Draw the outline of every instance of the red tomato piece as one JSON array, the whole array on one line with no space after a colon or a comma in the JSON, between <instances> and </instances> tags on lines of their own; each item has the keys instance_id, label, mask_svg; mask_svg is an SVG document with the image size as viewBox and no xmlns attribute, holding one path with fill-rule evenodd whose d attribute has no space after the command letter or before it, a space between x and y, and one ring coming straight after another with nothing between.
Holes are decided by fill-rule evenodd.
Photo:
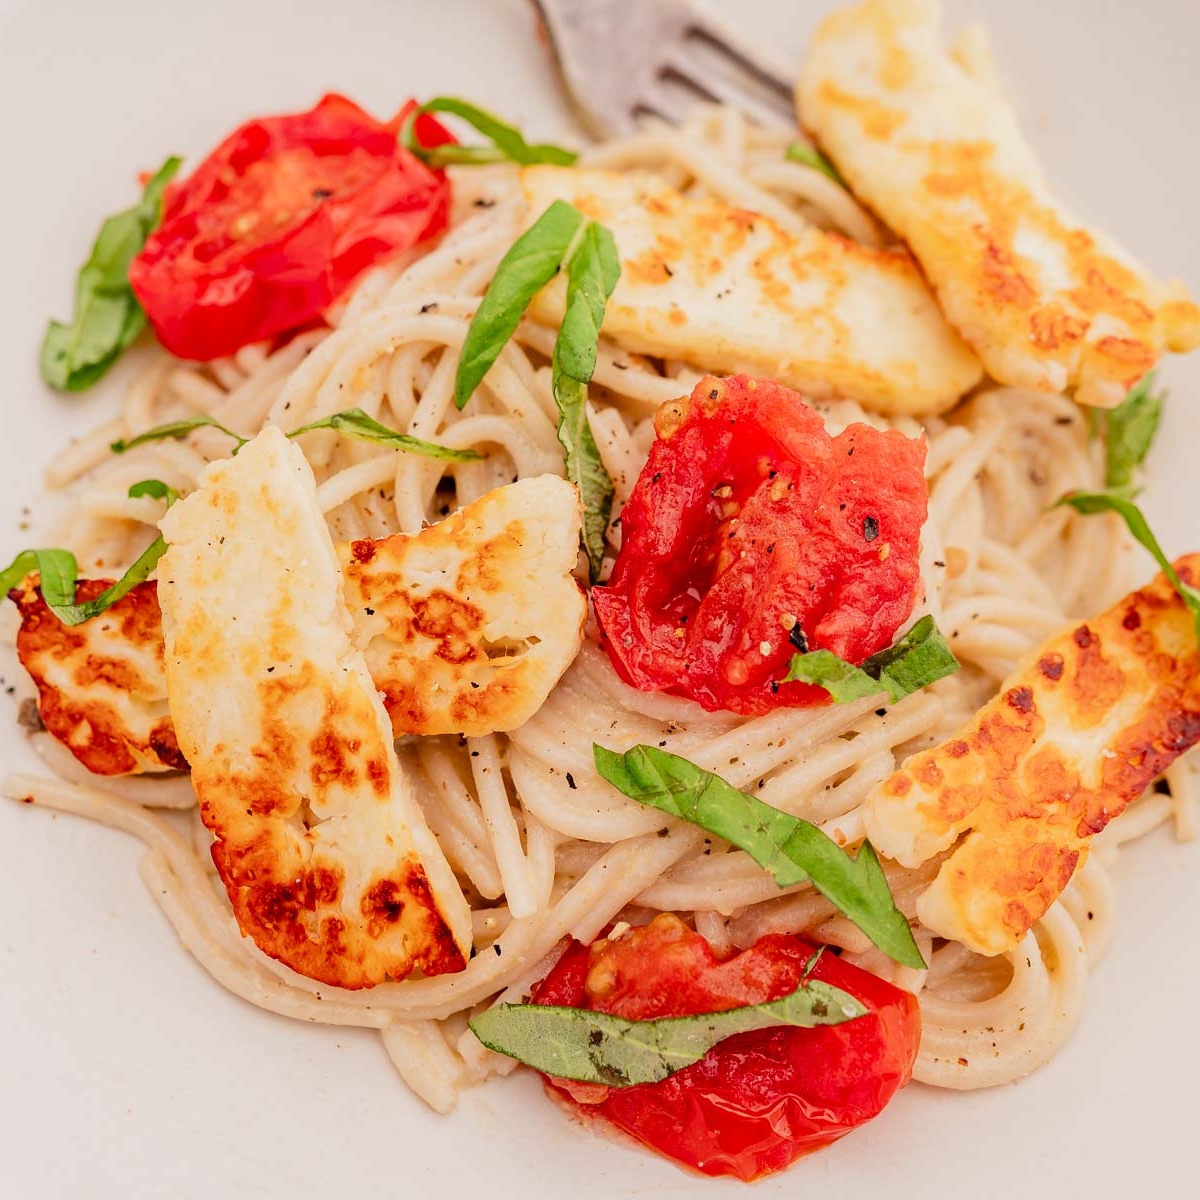
<instances>
[{"instance_id":1,"label":"red tomato piece","mask_svg":"<svg viewBox=\"0 0 1200 1200\"><path fill-rule=\"evenodd\" d=\"M848 991L871 1011L850 1023L809 1029L779 1027L735 1035L719 1043L702 1060L657 1083L618 1088L547 1078L547 1088L583 1116L605 1120L663 1155L709 1175L733 1175L748 1181L786 1167L798 1158L832 1142L878 1114L910 1077L921 1037L917 998L827 952L820 957L811 976ZM814 948L798 937L771 934L729 959L720 960L705 939L666 913L614 942L572 943L548 976L533 990L536 1003L589 1008L635 1020L709 1012L777 999L797 988Z\"/></svg>"},{"instance_id":2,"label":"red tomato piece","mask_svg":"<svg viewBox=\"0 0 1200 1200\"><path fill-rule=\"evenodd\" d=\"M225 139L189 177L167 188L162 221L130 265L129 281L164 347L182 358L204 361L232 353L244 345L312 323L363 271L385 257L443 231L449 216L449 184L443 172L431 170L397 143L397 129L413 101L390 124L381 124L346 98L330 94L308 112L249 121ZM434 119L422 115L419 134L424 144L437 145L452 139Z\"/></svg>"},{"instance_id":3,"label":"red tomato piece","mask_svg":"<svg viewBox=\"0 0 1200 1200\"><path fill-rule=\"evenodd\" d=\"M924 441L859 423L830 438L822 419L799 394L776 383L737 376L722 380L710 376L700 381L690 397L663 406L655 416L657 438L621 517L622 545L608 583L591 592L608 653L621 677L638 689L688 695L706 708L755 715L779 707L827 702L827 692L809 684L780 682L795 651L825 649L856 665L890 644L918 595L920 531L927 514Z\"/></svg>"}]
</instances>

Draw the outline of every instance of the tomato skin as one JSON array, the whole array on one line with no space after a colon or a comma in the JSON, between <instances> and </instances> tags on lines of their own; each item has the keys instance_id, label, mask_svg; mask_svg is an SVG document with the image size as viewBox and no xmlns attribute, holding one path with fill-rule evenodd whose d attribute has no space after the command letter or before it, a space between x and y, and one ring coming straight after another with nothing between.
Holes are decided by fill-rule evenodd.
<instances>
[{"instance_id":1,"label":"tomato skin","mask_svg":"<svg viewBox=\"0 0 1200 1200\"><path fill-rule=\"evenodd\" d=\"M591 593L609 656L621 677L638 689L690 696L706 708L756 716L777 707L821 704L829 699L823 688L781 681L798 646L789 636L789 621L798 622L806 649L827 649L855 665L887 646L910 613L920 587L920 531L928 513L923 441L856 423L833 438L799 394L776 383L737 376L724 379L702 378L689 399L665 406L656 415L657 438L621 517L622 545L608 583Z\"/></svg>"},{"instance_id":2,"label":"tomato skin","mask_svg":"<svg viewBox=\"0 0 1200 1200\"><path fill-rule=\"evenodd\" d=\"M449 218L449 184L443 172L431 170L399 145L395 131L413 102L390 124L381 124L344 97L328 94L309 112L253 120L231 133L187 179L172 184L166 194L162 221L130 265L129 281L164 347L181 358L204 361L232 353L244 345L310 324L366 269L388 255L442 232ZM450 135L429 117L420 118L423 143L442 144Z\"/></svg>"},{"instance_id":3,"label":"tomato skin","mask_svg":"<svg viewBox=\"0 0 1200 1200\"><path fill-rule=\"evenodd\" d=\"M660 1082L618 1089L547 1078L547 1088L583 1116L606 1120L658 1152L707 1175L732 1175L747 1181L784 1168L802 1156L832 1142L879 1113L899 1088L909 1081L920 1041L919 1009L915 997L826 952L811 975L848 991L870 1009L869 1014L850 1023L813 1029L779 1027L736 1035L720 1043L700 1061ZM722 963L705 940L672 916L663 915L615 942L600 941L587 948L575 941L534 992L535 1002L590 1008L637 1020L710 1011L779 998L796 988L814 949L797 936L770 935Z\"/></svg>"}]
</instances>

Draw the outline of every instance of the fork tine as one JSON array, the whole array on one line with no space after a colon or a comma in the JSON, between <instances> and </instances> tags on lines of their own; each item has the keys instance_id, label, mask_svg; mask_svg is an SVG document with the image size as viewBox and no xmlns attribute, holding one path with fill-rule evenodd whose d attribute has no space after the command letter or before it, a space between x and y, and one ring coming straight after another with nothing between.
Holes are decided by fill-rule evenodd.
<instances>
[{"instance_id":1,"label":"fork tine","mask_svg":"<svg viewBox=\"0 0 1200 1200\"><path fill-rule=\"evenodd\" d=\"M740 76L723 65L719 67L704 61L687 46L683 51L672 54L665 64L665 77L672 77L704 98L716 102L727 103L766 128L792 128L795 124L795 116L790 97L785 99L773 91L747 86L744 72Z\"/></svg>"},{"instance_id":2,"label":"fork tine","mask_svg":"<svg viewBox=\"0 0 1200 1200\"><path fill-rule=\"evenodd\" d=\"M697 10L688 27L688 33L716 53L725 57L791 106L793 102L794 84L786 70L777 63L765 61L761 50L752 50L722 21L706 10Z\"/></svg>"}]
</instances>

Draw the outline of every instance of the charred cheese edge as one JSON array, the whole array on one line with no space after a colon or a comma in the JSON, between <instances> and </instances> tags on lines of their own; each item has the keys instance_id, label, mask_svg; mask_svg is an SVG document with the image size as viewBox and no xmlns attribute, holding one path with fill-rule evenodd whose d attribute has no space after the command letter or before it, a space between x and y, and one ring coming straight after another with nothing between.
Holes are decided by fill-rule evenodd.
<instances>
[{"instance_id":1,"label":"charred cheese edge","mask_svg":"<svg viewBox=\"0 0 1200 1200\"><path fill-rule=\"evenodd\" d=\"M22 617L15 644L19 659L37 687L39 712L45 729L95 775L118 775L188 769L178 745L167 702L160 610L155 583L140 583L102 614L76 626L65 625L47 606L34 576L10 593ZM76 603L89 602L111 585L111 579L80 580L76 593Z\"/></svg>"},{"instance_id":2,"label":"charred cheese edge","mask_svg":"<svg viewBox=\"0 0 1200 1200\"><path fill-rule=\"evenodd\" d=\"M395 733L476 735L513 729L530 719L579 652L588 601L574 577L582 506L576 486L557 476L544 475L495 489L440 523L415 534L352 542L339 548L357 644L364 648L369 670L381 692Z\"/></svg>"},{"instance_id":3,"label":"charred cheese edge","mask_svg":"<svg viewBox=\"0 0 1200 1200\"><path fill-rule=\"evenodd\" d=\"M989 72L975 71L943 46L937 0L868 0L829 16L812 40L797 88L800 116L853 189L909 246L937 294L944 315L980 357L989 374L1002 383L1056 392L1070 390L1086 405L1113 406L1167 349L1186 352L1200 343L1200 312L1181 283L1158 283L1109 237L1078 222L1051 194L1012 109Z\"/></svg>"},{"instance_id":4,"label":"charred cheese edge","mask_svg":"<svg viewBox=\"0 0 1200 1200\"><path fill-rule=\"evenodd\" d=\"M1111 608L1045 643L963 730L941 745L913 756L869 796L865 810L866 833L879 852L906 866L916 866L954 847L929 889L917 901L917 915L928 929L989 956L1010 950L1059 896L1088 853L1089 842L1179 756L1200 739L1200 658L1192 615L1162 574ZM1200 555L1189 555L1174 564L1184 582L1200 585Z\"/></svg>"},{"instance_id":5,"label":"charred cheese edge","mask_svg":"<svg viewBox=\"0 0 1200 1200\"><path fill-rule=\"evenodd\" d=\"M212 854L242 930L266 953L312 979L347 988L366 987L419 970L428 975L462 970L472 941L469 908L421 813L394 751L391 727L361 652L354 647L338 562L305 456L276 427L268 427L234 457L209 465L197 490L168 511L160 526L169 546L158 566L169 703L179 743L190 765L204 823L216 837Z\"/></svg>"},{"instance_id":6,"label":"charred cheese edge","mask_svg":"<svg viewBox=\"0 0 1200 1200\"><path fill-rule=\"evenodd\" d=\"M555 200L566 201L612 230L623 270L604 315L603 333L629 351L691 360L714 372L766 375L817 399L850 398L880 413L916 415L938 413L950 407L981 378L980 364L945 322L910 256L905 250L868 248L814 227L797 238L769 218L710 199L689 199L659 181L608 171L537 166L522 171L530 223ZM564 315L565 281L559 278L534 298L530 311L538 319L556 326Z\"/></svg>"}]
</instances>

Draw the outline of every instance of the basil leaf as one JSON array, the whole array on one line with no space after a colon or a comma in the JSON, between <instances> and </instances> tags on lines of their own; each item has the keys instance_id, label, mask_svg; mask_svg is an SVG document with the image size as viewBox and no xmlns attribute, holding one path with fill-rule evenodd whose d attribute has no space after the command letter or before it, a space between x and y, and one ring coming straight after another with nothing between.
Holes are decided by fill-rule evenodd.
<instances>
[{"instance_id":1,"label":"basil leaf","mask_svg":"<svg viewBox=\"0 0 1200 1200\"><path fill-rule=\"evenodd\" d=\"M556 200L512 246L502 259L469 326L461 352L455 380L455 404L461 411L514 332L534 295L556 275L567 258L586 221L584 215L565 202Z\"/></svg>"},{"instance_id":2,"label":"basil leaf","mask_svg":"<svg viewBox=\"0 0 1200 1200\"><path fill-rule=\"evenodd\" d=\"M1135 485L1135 478L1155 437L1161 417L1165 391L1152 391L1155 376L1150 371L1131 389L1121 403L1106 415L1106 489L1131 499L1142 489Z\"/></svg>"},{"instance_id":3,"label":"basil leaf","mask_svg":"<svg viewBox=\"0 0 1200 1200\"><path fill-rule=\"evenodd\" d=\"M578 157L576 153L552 144L528 144L519 130L479 107L457 98L440 96L421 105L411 112L401 128L400 137L403 146L431 167L438 168L450 165L469 165L507 161L523 165L546 163L565 166L572 165ZM422 146L416 134L417 119L425 113L446 113L464 120L491 142L492 146L464 146L453 143L432 147Z\"/></svg>"},{"instance_id":4,"label":"basil leaf","mask_svg":"<svg viewBox=\"0 0 1200 1200\"><path fill-rule=\"evenodd\" d=\"M844 703L885 692L893 703L918 690L957 671L960 665L942 636L931 616L924 616L906 634L892 646L872 656L858 668L825 649L793 655L784 682L799 681L826 688L835 703Z\"/></svg>"},{"instance_id":5,"label":"basil leaf","mask_svg":"<svg viewBox=\"0 0 1200 1200\"><path fill-rule=\"evenodd\" d=\"M141 200L133 207L108 218L101 226L90 255L77 277L74 316L70 325L50 321L41 347L40 366L44 380L55 389L73 391L86 389L103 376L144 327L145 316L128 282L128 267L160 220L163 190L181 165L181 159L169 158L145 187Z\"/></svg>"},{"instance_id":6,"label":"basil leaf","mask_svg":"<svg viewBox=\"0 0 1200 1200\"><path fill-rule=\"evenodd\" d=\"M470 1028L484 1046L550 1075L620 1088L659 1081L702 1059L715 1045L734 1034L781 1026L807 1028L844 1023L867 1014L867 1008L851 994L818 980L804 981L790 994L774 1001L706 1014L637 1021L590 1010L556 1006L500 1004L471 1019Z\"/></svg>"},{"instance_id":7,"label":"basil leaf","mask_svg":"<svg viewBox=\"0 0 1200 1200\"><path fill-rule=\"evenodd\" d=\"M787 160L811 167L820 171L837 184L843 187L848 186L828 158L815 148L800 142L791 142L786 149L785 156Z\"/></svg>"},{"instance_id":8,"label":"basil leaf","mask_svg":"<svg viewBox=\"0 0 1200 1200\"><path fill-rule=\"evenodd\" d=\"M481 455L472 449L452 449L395 431L373 419L358 407L333 414L302 426L286 435L293 438L305 432L322 429L331 429L365 440L420 454L433 458L451 461L469 461L481 459Z\"/></svg>"},{"instance_id":9,"label":"basil leaf","mask_svg":"<svg viewBox=\"0 0 1200 1200\"><path fill-rule=\"evenodd\" d=\"M897 909L875 851L866 841L853 859L815 825L769 806L685 759L653 747L639 745L621 755L594 744L594 758L597 772L626 796L702 828L745 852L771 873L780 888L808 881L882 950L902 965L920 969L926 966L904 915Z\"/></svg>"},{"instance_id":10,"label":"basil leaf","mask_svg":"<svg viewBox=\"0 0 1200 1200\"><path fill-rule=\"evenodd\" d=\"M199 428L206 427L213 427L232 438L237 442L234 454L249 441L206 414L202 414L197 416L163 424L152 428L128 440L119 440L111 443L110 448L114 453L121 454L138 445L171 438L178 439Z\"/></svg>"},{"instance_id":11,"label":"basil leaf","mask_svg":"<svg viewBox=\"0 0 1200 1200\"><path fill-rule=\"evenodd\" d=\"M1066 505L1087 516L1111 510L1121 516L1133 537L1150 552L1185 605L1192 614L1198 641L1200 643L1200 591L1181 580L1150 529L1145 517L1137 505L1125 496L1110 492L1089 492L1077 491L1068 493L1059 499L1055 507Z\"/></svg>"},{"instance_id":12,"label":"basil leaf","mask_svg":"<svg viewBox=\"0 0 1200 1200\"><path fill-rule=\"evenodd\" d=\"M589 563L592 583L598 579L613 496L613 484L604 467L586 415L587 387L595 368L598 338L605 308L620 275L620 261L611 231L589 220L567 264L568 280L565 313L554 346L552 361L552 390L559 412L557 434L565 452L567 478L578 486L584 505L582 541Z\"/></svg>"},{"instance_id":13,"label":"basil leaf","mask_svg":"<svg viewBox=\"0 0 1200 1200\"><path fill-rule=\"evenodd\" d=\"M181 497L179 491L159 479L146 479L133 484L128 490L129 498L139 498L145 496L166 501L168 508Z\"/></svg>"}]
</instances>

